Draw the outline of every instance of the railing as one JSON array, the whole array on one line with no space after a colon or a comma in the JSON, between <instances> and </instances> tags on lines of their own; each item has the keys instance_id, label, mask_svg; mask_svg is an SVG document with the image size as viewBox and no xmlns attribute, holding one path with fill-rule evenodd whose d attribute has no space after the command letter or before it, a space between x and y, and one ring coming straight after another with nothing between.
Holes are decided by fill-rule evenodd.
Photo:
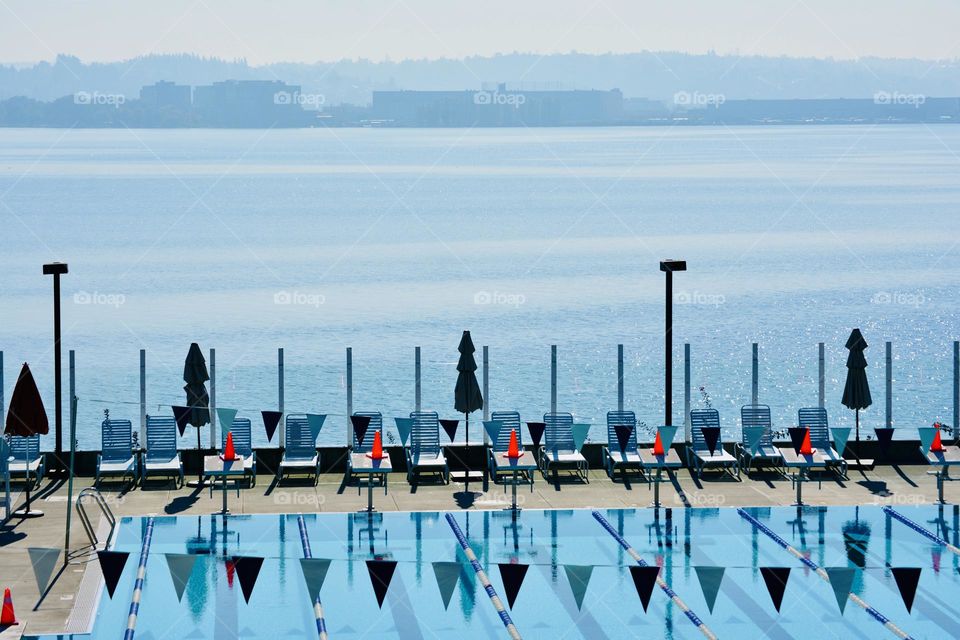
<instances>
[{"instance_id":1,"label":"railing","mask_svg":"<svg viewBox=\"0 0 960 640\"><path fill-rule=\"evenodd\" d=\"M99 541L98 537L87 512L84 503L84 498L92 498L93 502L99 507L103 515L110 524L110 530L104 544L104 550L108 547L116 525L116 519L103 496L95 487L86 487L77 496L76 503L76 507L79 518L83 527L86 532L92 547L97 548Z\"/></svg>"}]
</instances>

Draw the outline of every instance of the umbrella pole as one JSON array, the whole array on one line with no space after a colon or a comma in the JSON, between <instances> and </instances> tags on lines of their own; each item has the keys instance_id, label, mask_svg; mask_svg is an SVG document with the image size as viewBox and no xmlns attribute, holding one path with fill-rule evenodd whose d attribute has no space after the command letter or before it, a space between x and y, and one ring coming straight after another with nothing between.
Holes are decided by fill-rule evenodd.
<instances>
[{"instance_id":1,"label":"umbrella pole","mask_svg":"<svg viewBox=\"0 0 960 640\"><path fill-rule=\"evenodd\" d=\"M203 462L201 448L201 436L200 432L202 428L198 426L197 429L198 455L199 463L198 469L198 473L197 486L201 487L203 483L203 478L202 474L203 466Z\"/></svg>"},{"instance_id":2,"label":"umbrella pole","mask_svg":"<svg viewBox=\"0 0 960 640\"><path fill-rule=\"evenodd\" d=\"M469 442L469 413L465 412L465 465L466 469L465 482L465 492L469 494L469 482L471 471L469 460L470 447Z\"/></svg>"}]
</instances>

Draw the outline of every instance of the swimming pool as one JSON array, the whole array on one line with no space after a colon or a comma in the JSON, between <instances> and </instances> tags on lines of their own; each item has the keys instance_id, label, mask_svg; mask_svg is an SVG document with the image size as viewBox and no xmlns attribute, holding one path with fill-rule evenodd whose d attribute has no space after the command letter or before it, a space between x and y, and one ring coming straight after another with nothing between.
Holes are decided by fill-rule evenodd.
<instances>
[{"instance_id":1,"label":"swimming pool","mask_svg":"<svg viewBox=\"0 0 960 640\"><path fill-rule=\"evenodd\" d=\"M895 638L894 627L915 638L960 637L960 622L954 612L960 597L960 555L916 531L917 525L957 546L960 512L956 505L653 510L524 510L517 518L505 511L123 518L114 539L113 550L131 552L112 599L102 594L91 637L120 638L126 629L142 551L149 539L135 638L318 638L318 616L332 638L510 637L504 619L509 619L523 638ZM485 589L454 533L459 527L492 588ZM790 569L778 614L766 583ZM618 537L633 548L643 561L659 569L664 588L647 581L656 570L630 570L638 565ZM909 613L899 588L920 570L916 596ZM303 569L319 589L321 607L313 606ZM834 586L854 594L841 614ZM506 609L505 618L496 610L489 592L494 592ZM720 585L712 609L706 600L712 586ZM651 594L645 613L637 585ZM508 587L519 585L511 608ZM179 601L175 575L183 579ZM374 586L382 587L382 607Z\"/></svg>"}]
</instances>

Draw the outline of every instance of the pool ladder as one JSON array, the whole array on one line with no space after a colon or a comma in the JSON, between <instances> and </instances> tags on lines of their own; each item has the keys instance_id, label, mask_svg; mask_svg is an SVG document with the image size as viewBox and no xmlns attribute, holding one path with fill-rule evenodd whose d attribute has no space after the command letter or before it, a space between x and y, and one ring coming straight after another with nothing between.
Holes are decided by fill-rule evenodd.
<instances>
[{"instance_id":1,"label":"pool ladder","mask_svg":"<svg viewBox=\"0 0 960 640\"><path fill-rule=\"evenodd\" d=\"M98 507L111 526L104 545L104 550L108 547L116 525L116 518L101 493L95 487L87 487L80 491L76 499L76 508L80 520L93 548L96 549L99 543L98 537L86 509L84 502L84 498L90 498Z\"/></svg>"}]
</instances>

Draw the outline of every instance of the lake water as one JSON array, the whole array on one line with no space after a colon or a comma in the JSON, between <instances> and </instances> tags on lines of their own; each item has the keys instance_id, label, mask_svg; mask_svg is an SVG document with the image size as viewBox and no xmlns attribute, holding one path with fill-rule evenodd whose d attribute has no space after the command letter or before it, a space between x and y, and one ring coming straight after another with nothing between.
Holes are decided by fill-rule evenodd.
<instances>
[{"instance_id":1,"label":"lake water","mask_svg":"<svg viewBox=\"0 0 960 640\"><path fill-rule=\"evenodd\" d=\"M817 402L817 342L826 342L827 404L833 426L852 425L853 414L841 406L848 331L858 325L867 339L874 406L861 415L866 435L884 421L884 341L893 341L893 412L901 437L916 437L916 427L952 419L952 341L959 338L960 128L919 126L829 126L825 127L226 131L0 130L0 336L7 402L20 362L29 361L53 414L51 284L40 265L53 259L70 262L64 281L64 348L76 350L79 445L96 448L103 411L138 421L138 350L147 349L147 411L169 415L169 405L183 403L182 361L192 340L217 351L217 405L238 408L259 426L259 411L277 406L277 347L285 348L285 410L331 414L319 442L346 442L345 346L354 347L354 408L405 416L414 406L414 346L423 347L423 406L452 418L459 332L470 328L477 346L490 345L490 404L534 420L550 407L550 344L559 346L558 407L598 426L591 437L602 438L605 412L617 408L616 344L624 343L626 405L651 427L662 422L663 257L686 258L690 269L675 280L675 416L682 418L682 342L691 343L694 409L704 403L697 388L703 386L729 437L738 430L739 406L750 401L750 343L760 343L760 401L772 405L777 428L795 425L796 409Z\"/></svg>"}]
</instances>

